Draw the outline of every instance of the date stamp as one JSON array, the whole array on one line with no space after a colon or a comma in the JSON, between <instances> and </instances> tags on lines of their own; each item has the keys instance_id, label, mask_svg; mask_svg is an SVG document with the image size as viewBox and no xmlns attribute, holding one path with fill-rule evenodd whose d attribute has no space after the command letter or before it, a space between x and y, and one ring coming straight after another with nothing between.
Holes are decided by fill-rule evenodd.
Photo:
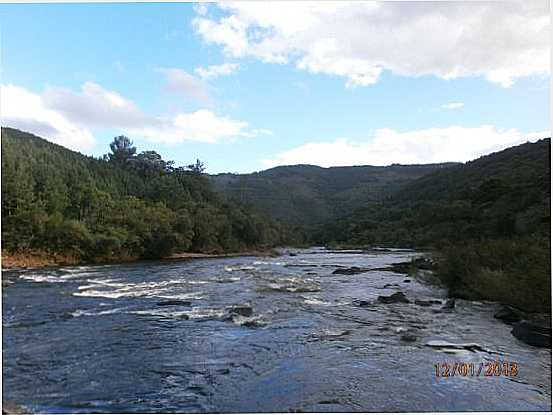
<instances>
[{"instance_id":1,"label":"date stamp","mask_svg":"<svg viewBox=\"0 0 553 415\"><path fill-rule=\"evenodd\" d=\"M519 373L519 366L517 362L499 361L492 361L490 362L482 362L478 363L470 362L446 362L434 364L435 376L443 378L454 377L497 377L501 376L508 377L517 377Z\"/></svg>"}]
</instances>

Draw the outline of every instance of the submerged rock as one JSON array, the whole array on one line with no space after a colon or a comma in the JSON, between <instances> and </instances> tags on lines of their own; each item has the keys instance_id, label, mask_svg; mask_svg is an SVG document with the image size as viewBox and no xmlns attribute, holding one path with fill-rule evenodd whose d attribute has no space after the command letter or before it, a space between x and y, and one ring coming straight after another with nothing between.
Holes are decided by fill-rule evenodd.
<instances>
[{"instance_id":1,"label":"submerged rock","mask_svg":"<svg viewBox=\"0 0 553 415\"><path fill-rule=\"evenodd\" d=\"M420 300L418 299L414 301L415 304L424 307L428 307L432 305L433 304L429 301L425 300Z\"/></svg>"},{"instance_id":2,"label":"submerged rock","mask_svg":"<svg viewBox=\"0 0 553 415\"><path fill-rule=\"evenodd\" d=\"M539 347L551 348L551 327L533 322L523 320L517 323L515 323L511 332L514 337L527 344L532 346Z\"/></svg>"},{"instance_id":3,"label":"submerged rock","mask_svg":"<svg viewBox=\"0 0 553 415\"><path fill-rule=\"evenodd\" d=\"M161 301L156 303L157 306L185 306L187 307L191 306L191 302L190 301L176 300L169 300L165 301Z\"/></svg>"},{"instance_id":4,"label":"submerged rock","mask_svg":"<svg viewBox=\"0 0 553 415\"><path fill-rule=\"evenodd\" d=\"M506 323L513 323L518 322L524 319L524 313L521 311L513 307L507 305L503 305L501 309L494 314L494 318L504 321Z\"/></svg>"},{"instance_id":5,"label":"submerged rock","mask_svg":"<svg viewBox=\"0 0 553 415\"><path fill-rule=\"evenodd\" d=\"M415 304L423 307L427 307L431 306L435 304L441 304L441 301L439 300L422 300L418 299L414 301Z\"/></svg>"},{"instance_id":6,"label":"submerged rock","mask_svg":"<svg viewBox=\"0 0 553 415\"><path fill-rule=\"evenodd\" d=\"M321 290L318 282L312 278L287 277L287 278L270 279L262 282L262 285L256 290L259 292L268 292L275 291L279 292L298 293L317 292Z\"/></svg>"},{"instance_id":7,"label":"submerged rock","mask_svg":"<svg viewBox=\"0 0 553 415\"><path fill-rule=\"evenodd\" d=\"M414 342L419 339L418 338L415 333L405 332L407 333L403 333L400 338L402 341L409 342Z\"/></svg>"},{"instance_id":8,"label":"submerged rock","mask_svg":"<svg viewBox=\"0 0 553 415\"><path fill-rule=\"evenodd\" d=\"M378 296L377 300L381 303L387 304L400 303L410 303L410 302L406 297L404 293L400 291L397 292L389 296Z\"/></svg>"},{"instance_id":9,"label":"submerged rock","mask_svg":"<svg viewBox=\"0 0 553 415\"><path fill-rule=\"evenodd\" d=\"M354 275L364 273L370 271L370 269L362 268L355 266L348 268L339 268L332 272L332 274L337 275Z\"/></svg>"},{"instance_id":10,"label":"submerged rock","mask_svg":"<svg viewBox=\"0 0 553 415\"><path fill-rule=\"evenodd\" d=\"M352 333L352 331L348 329L343 330L337 329L329 329L327 330L323 330L319 333L314 333L307 337L307 341L309 342L325 340L338 340L345 336L346 336Z\"/></svg>"},{"instance_id":11,"label":"submerged rock","mask_svg":"<svg viewBox=\"0 0 553 415\"><path fill-rule=\"evenodd\" d=\"M355 305L361 307L367 307L371 305L371 302L370 302L366 300L356 300L352 303Z\"/></svg>"},{"instance_id":12,"label":"submerged rock","mask_svg":"<svg viewBox=\"0 0 553 415\"><path fill-rule=\"evenodd\" d=\"M386 284L382 287L382 289L393 288L399 288L399 285L397 284L388 283Z\"/></svg>"}]
</instances>

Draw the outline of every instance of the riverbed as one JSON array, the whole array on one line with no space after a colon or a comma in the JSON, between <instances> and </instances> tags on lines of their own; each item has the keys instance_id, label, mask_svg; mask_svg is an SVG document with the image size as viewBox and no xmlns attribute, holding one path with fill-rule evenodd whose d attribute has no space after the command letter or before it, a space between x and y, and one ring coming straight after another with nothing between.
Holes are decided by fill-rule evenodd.
<instances>
[{"instance_id":1,"label":"riverbed","mask_svg":"<svg viewBox=\"0 0 553 415\"><path fill-rule=\"evenodd\" d=\"M37 412L190 412L194 413L264 412L551 411L551 351L526 345L510 335L511 327L493 318L497 304L457 300L454 309L446 308L446 290L417 277L381 269L392 264L407 261L422 254L406 250L362 252L311 248L275 257L243 257L49 269L7 271L4 276L11 283L3 289L3 398ZM469 363L476 367L496 361L516 364L519 372L491 376L475 375L437 376L435 364ZM380 303L377 298L401 291L410 303ZM354 267L377 270L350 275L336 274L336 270Z\"/></svg>"}]
</instances>

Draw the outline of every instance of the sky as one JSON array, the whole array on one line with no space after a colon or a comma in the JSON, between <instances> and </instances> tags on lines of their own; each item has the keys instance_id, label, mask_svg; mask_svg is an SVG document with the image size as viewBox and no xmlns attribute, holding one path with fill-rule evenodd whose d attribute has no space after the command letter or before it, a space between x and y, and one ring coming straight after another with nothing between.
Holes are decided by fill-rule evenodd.
<instances>
[{"instance_id":1,"label":"sky","mask_svg":"<svg viewBox=\"0 0 553 415\"><path fill-rule=\"evenodd\" d=\"M0 4L0 113L2 125L22 129L87 155L99 156L108 152L113 136L128 135L140 151L153 150L180 166L201 159L210 173L259 171L279 165L310 164L323 166L411 164L456 161L464 162L513 145L550 136L549 102L550 68L550 20L548 0L485 2L284 2Z\"/></svg>"}]
</instances>

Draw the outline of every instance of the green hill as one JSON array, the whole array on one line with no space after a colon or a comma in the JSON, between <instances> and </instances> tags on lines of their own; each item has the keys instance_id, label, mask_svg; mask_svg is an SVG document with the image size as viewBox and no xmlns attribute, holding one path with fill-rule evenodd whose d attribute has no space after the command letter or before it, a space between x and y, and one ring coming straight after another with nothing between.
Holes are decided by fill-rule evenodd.
<instances>
[{"instance_id":1,"label":"green hill","mask_svg":"<svg viewBox=\"0 0 553 415\"><path fill-rule=\"evenodd\" d=\"M453 165L452 162L442 164L414 165L393 165L384 167L364 166L322 168L317 166L307 165L282 166L251 174L222 174L211 176L215 189L229 198L250 205L274 218L291 225L300 226L308 230L329 220L349 213L371 201L380 200L412 181L434 171Z\"/></svg>"},{"instance_id":2,"label":"green hill","mask_svg":"<svg viewBox=\"0 0 553 415\"><path fill-rule=\"evenodd\" d=\"M434 248L439 260L438 274L450 289L451 295L472 299L486 299L499 301L532 311L550 311L551 302L550 291L551 278L550 247L550 138L533 143L528 143L501 151L464 164L433 172L414 181L383 201L367 203L365 207L322 226L314 237L320 242L343 245L356 245L425 246Z\"/></svg>"},{"instance_id":3,"label":"green hill","mask_svg":"<svg viewBox=\"0 0 553 415\"><path fill-rule=\"evenodd\" d=\"M413 181L382 201L374 203L367 202L364 207L327 224L320 229L319 238L327 242L346 242L358 244L381 244L423 246L438 246L440 242L467 239L479 239L521 236L549 230L550 216L550 138L534 143L528 143L485 156L470 162L435 171Z\"/></svg>"},{"instance_id":4,"label":"green hill","mask_svg":"<svg viewBox=\"0 0 553 415\"><path fill-rule=\"evenodd\" d=\"M226 200L214 191L200 164L186 167L174 167L172 162L166 162L154 151L145 151L138 154L130 141L124 137L116 138L112 144L112 151L102 159L88 157L24 132L9 128L2 128L2 239L4 252L38 252L65 257L69 262L118 260L140 258L159 258L175 252L206 252L238 250L270 246L281 243L281 229L261 216Z\"/></svg>"}]
</instances>

